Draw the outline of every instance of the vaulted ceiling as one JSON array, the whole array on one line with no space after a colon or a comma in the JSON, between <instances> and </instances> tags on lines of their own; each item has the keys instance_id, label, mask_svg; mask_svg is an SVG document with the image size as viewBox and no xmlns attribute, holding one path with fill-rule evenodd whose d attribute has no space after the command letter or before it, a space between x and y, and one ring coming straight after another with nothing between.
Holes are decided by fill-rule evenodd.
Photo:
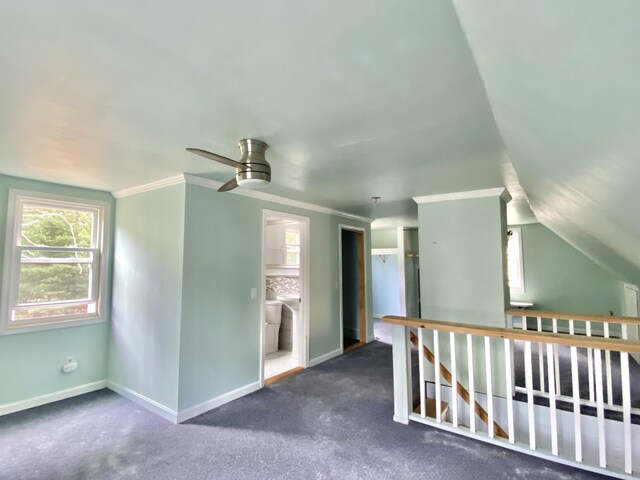
<instances>
[{"instance_id":1,"label":"vaulted ceiling","mask_svg":"<svg viewBox=\"0 0 640 480\"><path fill-rule=\"evenodd\" d=\"M640 70L640 4L637 0L609 2L555 0L521 1L425 0L372 3L366 0L309 2L273 1L98 2L5 0L0 6L0 173L114 191L188 172L224 181L233 171L183 151L186 146L205 148L236 159L238 139L251 136L268 142L274 177L269 192L380 219L379 225L415 223L413 196L506 186L515 198L509 213L513 223L533 219L529 203L537 218L600 263L629 280L640 279L640 218L634 213L640 197L635 186L639 176L640 93L636 85ZM369 198L381 195L381 203L372 210Z\"/></svg>"}]
</instances>

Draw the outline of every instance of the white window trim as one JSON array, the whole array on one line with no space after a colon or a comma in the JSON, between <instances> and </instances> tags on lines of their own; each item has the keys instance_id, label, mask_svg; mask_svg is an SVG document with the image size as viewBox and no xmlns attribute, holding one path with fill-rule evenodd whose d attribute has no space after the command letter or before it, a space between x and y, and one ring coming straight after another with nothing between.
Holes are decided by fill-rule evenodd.
<instances>
[{"instance_id":1,"label":"white window trim","mask_svg":"<svg viewBox=\"0 0 640 480\"><path fill-rule=\"evenodd\" d=\"M521 227L511 227L507 230L518 232L518 236L519 252L520 252L518 269L520 274L522 287L520 288L510 288L510 294L525 294L525 287L524 264L524 257L522 237L522 231Z\"/></svg>"},{"instance_id":2,"label":"white window trim","mask_svg":"<svg viewBox=\"0 0 640 480\"><path fill-rule=\"evenodd\" d=\"M9 193L6 222L6 230L4 250L4 261L2 273L2 289L0 299L0 335L17 334L66 327L101 323L106 321L105 305L108 300L108 286L110 243L110 203L104 201L39 192L11 189ZM17 208L21 201L26 199L35 203L40 201L50 205L59 201L61 207L84 208L97 211L99 216L94 234L96 238L96 247L84 248L78 248L78 250L90 251L99 255L97 262L97 271L91 281L93 294L90 298L95 298L96 310L88 318L87 314L62 316L51 319L13 324L10 320L11 300L15 295L18 284L19 262L15 261L16 255L19 251L26 248L17 246L16 236L20 230L19 222L22 215L17 215Z\"/></svg>"}]
</instances>

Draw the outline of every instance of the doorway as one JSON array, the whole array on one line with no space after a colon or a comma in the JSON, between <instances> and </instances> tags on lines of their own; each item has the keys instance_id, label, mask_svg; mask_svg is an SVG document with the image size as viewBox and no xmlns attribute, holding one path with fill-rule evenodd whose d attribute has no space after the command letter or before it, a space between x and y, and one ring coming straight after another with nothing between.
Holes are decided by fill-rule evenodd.
<instances>
[{"instance_id":1,"label":"doorway","mask_svg":"<svg viewBox=\"0 0 640 480\"><path fill-rule=\"evenodd\" d=\"M344 353L367 343L366 301L365 268L365 234L363 229L340 225L340 291L341 345Z\"/></svg>"},{"instance_id":2,"label":"doorway","mask_svg":"<svg viewBox=\"0 0 640 480\"><path fill-rule=\"evenodd\" d=\"M268 385L297 373L308 366L308 330L309 218L276 211L263 210L263 295L261 325L261 384Z\"/></svg>"}]
</instances>

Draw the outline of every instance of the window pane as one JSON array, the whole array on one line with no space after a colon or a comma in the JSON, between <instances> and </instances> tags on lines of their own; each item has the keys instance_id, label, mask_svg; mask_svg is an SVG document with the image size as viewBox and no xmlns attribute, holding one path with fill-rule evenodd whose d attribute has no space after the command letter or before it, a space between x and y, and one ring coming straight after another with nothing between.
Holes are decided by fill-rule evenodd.
<instances>
[{"instance_id":1,"label":"window pane","mask_svg":"<svg viewBox=\"0 0 640 480\"><path fill-rule=\"evenodd\" d=\"M295 230L287 230L285 235L286 239L286 244L289 245L299 245L300 241L299 240L299 231Z\"/></svg>"},{"instance_id":2,"label":"window pane","mask_svg":"<svg viewBox=\"0 0 640 480\"><path fill-rule=\"evenodd\" d=\"M514 229L508 240L507 253L508 272L509 288L516 290L523 290L523 282L521 266L521 257L519 231Z\"/></svg>"},{"instance_id":3,"label":"window pane","mask_svg":"<svg viewBox=\"0 0 640 480\"><path fill-rule=\"evenodd\" d=\"M93 253L87 252L41 251L26 250L22 252L20 267L18 291L18 303L27 303L78 300L88 299L90 295L90 289L92 262Z\"/></svg>"},{"instance_id":4,"label":"window pane","mask_svg":"<svg viewBox=\"0 0 640 480\"><path fill-rule=\"evenodd\" d=\"M300 263L300 247L297 247L287 246L286 251L286 264L289 265L299 265Z\"/></svg>"},{"instance_id":5,"label":"window pane","mask_svg":"<svg viewBox=\"0 0 640 480\"><path fill-rule=\"evenodd\" d=\"M80 247L92 247L94 217L95 213L83 210L56 208L25 204L23 208L21 227L19 238L19 245L28 246Z\"/></svg>"},{"instance_id":6,"label":"window pane","mask_svg":"<svg viewBox=\"0 0 640 480\"><path fill-rule=\"evenodd\" d=\"M96 313L96 309L95 302L91 302L83 304L58 306L43 306L24 308L18 308L13 310L13 316L12 320L17 321L21 321L33 319L42 319L61 316Z\"/></svg>"}]
</instances>

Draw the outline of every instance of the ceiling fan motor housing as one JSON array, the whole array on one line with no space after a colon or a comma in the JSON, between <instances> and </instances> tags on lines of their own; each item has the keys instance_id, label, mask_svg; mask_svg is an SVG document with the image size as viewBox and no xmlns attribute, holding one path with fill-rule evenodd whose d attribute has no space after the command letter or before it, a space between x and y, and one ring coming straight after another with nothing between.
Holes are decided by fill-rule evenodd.
<instances>
[{"instance_id":1,"label":"ceiling fan motor housing","mask_svg":"<svg viewBox=\"0 0 640 480\"><path fill-rule=\"evenodd\" d=\"M244 139L239 141L239 146L242 157L239 162L244 164L245 168L236 168L236 179L238 186L246 188L264 188L271 182L271 167L265 157L265 153L268 145L261 141L253 139Z\"/></svg>"}]
</instances>

